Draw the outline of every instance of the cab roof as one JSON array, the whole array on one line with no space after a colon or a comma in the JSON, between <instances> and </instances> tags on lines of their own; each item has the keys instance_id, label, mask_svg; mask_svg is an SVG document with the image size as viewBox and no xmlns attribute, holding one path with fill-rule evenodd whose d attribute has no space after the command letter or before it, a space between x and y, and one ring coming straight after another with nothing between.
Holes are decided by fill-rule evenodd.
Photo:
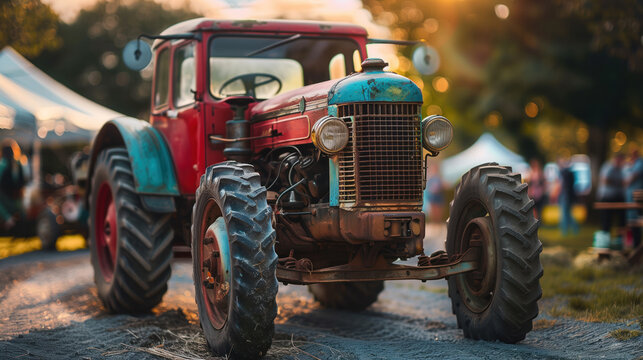
<instances>
[{"instance_id":1,"label":"cab roof","mask_svg":"<svg viewBox=\"0 0 643 360\"><path fill-rule=\"evenodd\" d=\"M267 20L220 20L204 18L197 18L178 23L166 29L160 35L167 35L189 33L202 31L223 32L254 32L287 33L325 34L340 35L367 36L367 32L363 27L351 24L316 21Z\"/></svg>"}]
</instances>

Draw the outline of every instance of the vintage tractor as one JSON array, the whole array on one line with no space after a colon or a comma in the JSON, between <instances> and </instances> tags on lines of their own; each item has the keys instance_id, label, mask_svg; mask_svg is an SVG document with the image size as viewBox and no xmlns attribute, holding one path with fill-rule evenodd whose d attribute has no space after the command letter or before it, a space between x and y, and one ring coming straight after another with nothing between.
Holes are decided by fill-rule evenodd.
<instances>
[{"instance_id":1,"label":"vintage tractor","mask_svg":"<svg viewBox=\"0 0 643 360\"><path fill-rule=\"evenodd\" d=\"M445 251L424 255L425 219L421 210L426 162L450 144L454 128L442 115L421 119L422 91L409 79L384 70L386 62L366 56L366 43L385 41L369 39L363 27L343 24L279 21L224 21L197 19L174 25L156 37L152 48L138 38L125 47L124 61L139 71L154 57L154 75L150 122L122 117L107 123L94 140L91 156L89 190L91 257L99 296L108 309L115 312L143 312L157 305L166 291L173 251L191 249L196 299L201 325L213 353L251 359L266 353L273 337L278 282L306 285L323 306L360 311L376 301L385 280L448 278L449 293L458 322L466 337L514 343L524 338L538 312L541 244L537 236L538 222L531 213L534 202L527 197L527 185L507 167L491 164L479 165L463 176L452 203ZM399 259L416 258L417 266L394 263Z\"/></svg>"}]
</instances>

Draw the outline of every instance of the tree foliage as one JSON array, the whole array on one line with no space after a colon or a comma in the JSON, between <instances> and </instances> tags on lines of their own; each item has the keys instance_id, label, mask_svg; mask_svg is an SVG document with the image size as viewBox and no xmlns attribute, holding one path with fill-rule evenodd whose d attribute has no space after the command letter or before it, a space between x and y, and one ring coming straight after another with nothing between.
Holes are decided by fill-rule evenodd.
<instances>
[{"instance_id":1,"label":"tree foliage","mask_svg":"<svg viewBox=\"0 0 643 360\"><path fill-rule=\"evenodd\" d=\"M60 40L57 35L57 27L58 17L47 4L42 4L40 0L2 0L0 3L0 50L6 46L11 46L17 51L25 56L30 57L36 56L46 49L54 49L59 46Z\"/></svg>"},{"instance_id":2,"label":"tree foliage","mask_svg":"<svg viewBox=\"0 0 643 360\"><path fill-rule=\"evenodd\" d=\"M456 2L431 1L421 2L397 2L382 0L365 0L377 20L387 20L394 13L396 21L389 21L395 37L425 39L441 53L443 66L436 75L422 79L429 85L438 77L446 77L450 84L448 92L441 93L427 85L428 103L437 104L449 118L453 119L461 141L470 142L483 131L491 131L513 143L522 155L533 156L543 153L549 158L576 152L588 152L601 159L611 150L619 150L619 146L610 146L610 136L620 129L634 137L642 135L643 121L643 71L641 63L641 25L643 10L640 0L629 0L620 2L577 0L464 0ZM571 129L567 138L558 138L561 124ZM407 16L417 11L421 11L421 16Z\"/></svg>"},{"instance_id":3,"label":"tree foliage","mask_svg":"<svg viewBox=\"0 0 643 360\"><path fill-rule=\"evenodd\" d=\"M197 14L181 10L168 11L161 5L151 0L119 1L106 1L102 0L90 9L82 10L72 23L58 23L59 31L63 44L58 50L45 52L33 61L37 66L64 84L80 94L98 103L127 115L145 119L148 111L151 82L151 71L135 72L126 68L121 59L122 50L126 43L142 34L157 34L175 23L198 16Z\"/></svg>"},{"instance_id":4,"label":"tree foliage","mask_svg":"<svg viewBox=\"0 0 643 360\"><path fill-rule=\"evenodd\" d=\"M606 50L610 55L627 60L630 69L634 71L643 71L643 2L639 0L606 1L578 0L559 0L559 6L569 15L575 16L584 21L592 36L591 44L595 49Z\"/></svg>"}]
</instances>

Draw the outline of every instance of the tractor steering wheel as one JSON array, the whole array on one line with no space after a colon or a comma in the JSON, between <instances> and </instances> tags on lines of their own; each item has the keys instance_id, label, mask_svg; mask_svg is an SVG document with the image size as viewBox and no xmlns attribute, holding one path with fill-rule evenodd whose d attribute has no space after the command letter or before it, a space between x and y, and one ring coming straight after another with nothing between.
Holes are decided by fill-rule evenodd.
<instances>
[{"instance_id":1,"label":"tractor steering wheel","mask_svg":"<svg viewBox=\"0 0 643 360\"><path fill-rule=\"evenodd\" d=\"M265 73L249 73L236 76L230 79L223 83L219 90L219 94L223 94L223 89L238 80L242 82L245 92L245 96L255 97L255 90L256 88L273 82L277 82L278 88L275 92L275 94L279 93L282 87L282 83L280 79L273 75ZM255 81L260 77L264 77L269 79L259 82Z\"/></svg>"}]
</instances>

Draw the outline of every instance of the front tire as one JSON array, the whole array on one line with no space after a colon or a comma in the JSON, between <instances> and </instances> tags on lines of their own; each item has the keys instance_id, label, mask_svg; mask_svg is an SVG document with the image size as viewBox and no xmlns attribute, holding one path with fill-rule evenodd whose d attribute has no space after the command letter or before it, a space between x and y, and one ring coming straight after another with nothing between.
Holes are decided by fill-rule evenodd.
<instances>
[{"instance_id":1,"label":"front tire","mask_svg":"<svg viewBox=\"0 0 643 360\"><path fill-rule=\"evenodd\" d=\"M192 243L193 277L200 322L209 346L215 355L254 359L265 355L271 344L274 331L274 320L277 314L276 296L278 288L276 275L277 257L275 250L275 232L272 226L272 210L267 204L265 187L260 185L260 177L251 165L230 161L208 167L201 180L192 214Z\"/></svg>"},{"instance_id":2,"label":"front tire","mask_svg":"<svg viewBox=\"0 0 643 360\"><path fill-rule=\"evenodd\" d=\"M463 329L465 337L487 340L498 340L509 343L515 343L523 339L532 328L532 321L538 314L537 300L542 296L539 280L543 273L539 257L543 247L537 236L538 222L533 213L534 201L527 196L527 185L521 183L519 174L510 173L510 168L491 163L475 167L463 176L461 182L456 188L448 222L446 247L449 255L461 254L474 245L480 247L480 268L476 271L448 277L449 293L459 327Z\"/></svg>"},{"instance_id":3,"label":"front tire","mask_svg":"<svg viewBox=\"0 0 643 360\"><path fill-rule=\"evenodd\" d=\"M109 312L126 313L147 312L159 303L167 289L167 283L171 274L172 242L174 235L170 222L170 215L148 212L144 210L140 199L135 190L134 180L127 150L123 148L111 148L102 151L97 158L92 179L92 190L89 203L90 207L90 239L91 261L99 297Z\"/></svg>"},{"instance_id":4,"label":"front tire","mask_svg":"<svg viewBox=\"0 0 643 360\"><path fill-rule=\"evenodd\" d=\"M309 285L309 290L317 301L324 307L329 308L356 311L361 311L367 308L377 300L378 296L384 288L384 281L369 281L367 282L352 282L322 283Z\"/></svg>"}]
</instances>

